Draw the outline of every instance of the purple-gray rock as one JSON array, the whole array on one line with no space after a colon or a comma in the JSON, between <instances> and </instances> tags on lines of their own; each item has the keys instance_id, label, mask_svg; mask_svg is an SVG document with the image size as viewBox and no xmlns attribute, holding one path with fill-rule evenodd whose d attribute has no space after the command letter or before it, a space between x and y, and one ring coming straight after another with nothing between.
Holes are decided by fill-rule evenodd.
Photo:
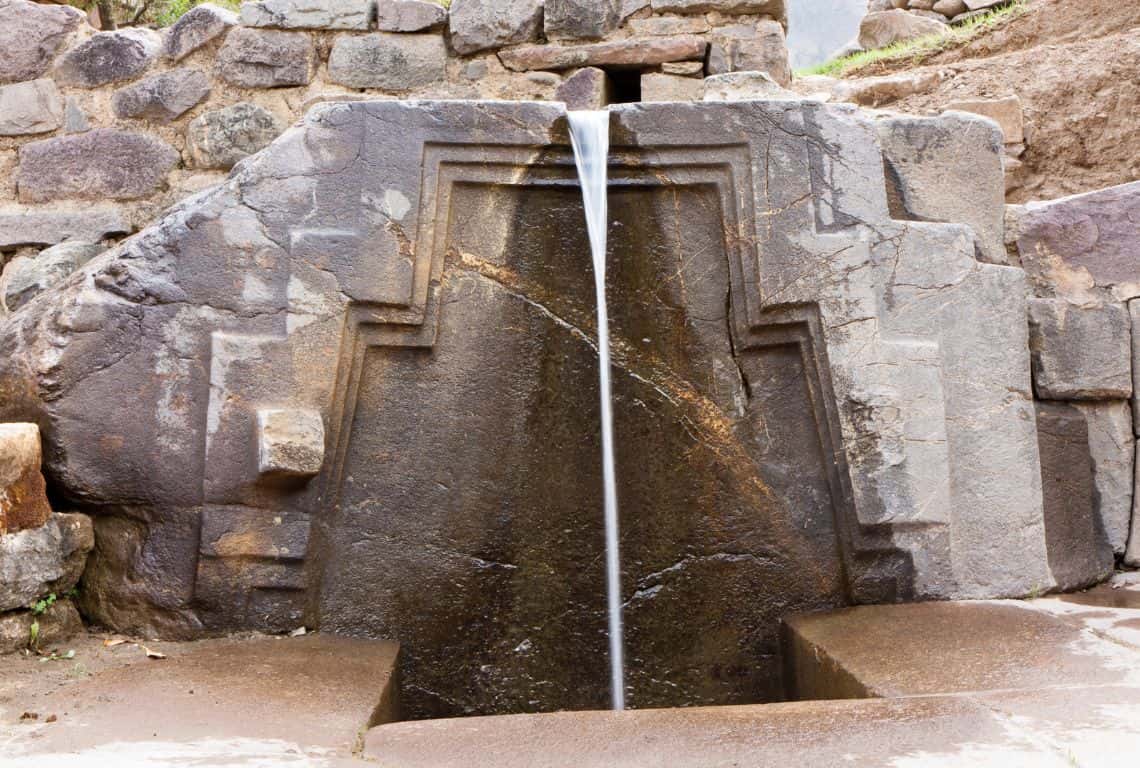
<instances>
[{"instance_id":1,"label":"purple-gray rock","mask_svg":"<svg viewBox=\"0 0 1140 768\"><path fill-rule=\"evenodd\" d=\"M546 0L544 11L544 28L547 39L598 39L613 31L621 21L619 0Z\"/></svg>"},{"instance_id":2,"label":"purple-gray rock","mask_svg":"<svg viewBox=\"0 0 1140 768\"><path fill-rule=\"evenodd\" d=\"M46 249L35 256L18 256L7 263L0 278L0 302L7 311L15 311L39 294L60 282L104 249L102 245L78 242L64 242Z\"/></svg>"},{"instance_id":3,"label":"purple-gray rock","mask_svg":"<svg viewBox=\"0 0 1140 768\"><path fill-rule=\"evenodd\" d=\"M52 80L44 78L10 85L0 86L0 136L9 136L41 133L53 131L61 125L63 114L63 102L57 87Z\"/></svg>"},{"instance_id":4,"label":"purple-gray rock","mask_svg":"<svg viewBox=\"0 0 1140 768\"><path fill-rule=\"evenodd\" d=\"M780 22L786 21L786 7L785 0L651 0L654 13L694 14L710 12L717 12L730 15L744 14L755 15L767 15Z\"/></svg>"},{"instance_id":5,"label":"purple-gray rock","mask_svg":"<svg viewBox=\"0 0 1140 768\"><path fill-rule=\"evenodd\" d=\"M42 202L65 199L104 199L121 200L145 197L156 191L164 184L167 174L178 162L179 154L163 141L149 135L116 129L106 128L24 144L20 149L17 182L19 198L22 202Z\"/></svg>"},{"instance_id":6,"label":"purple-gray rock","mask_svg":"<svg viewBox=\"0 0 1140 768\"><path fill-rule=\"evenodd\" d=\"M187 147L194 167L228 169L240 160L270 144L282 131L283 127L272 113L252 103L241 102L223 109L207 112L190 122L187 128Z\"/></svg>"},{"instance_id":7,"label":"purple-gray rock","mask_svg":"<svg viewBox=\"0 0 1140 768\"><path fill-rule=\"evenodd\" d=\"M446 76L447 49L440 34L404 34L380 32L366 35L341 35L336 38L328 62L328 76L331 81L351 88L376 88L391 91L407 91L444 80Z\"/></svg>"},{"instance_id":8,"label":"purple-gray rock","mask_svg":"<svg viewBox=\"0 0 1140 768\"><path fill-rule=\"evenodd\" d=\"M459 53L464 55L491 48L536 40L541 34L543 22L543 0L453 0L449 13L449 23L452 47Z\"/></svg>"},{"instance_id":9,"label":"purple-gray rock","mask_svg":"<svg viewBox=\"0 0 1140 768\"><path fill-rule=\"evenodd\" d=\"M397 32L416 32L441 27L447 22L448 12L441 4L427 0L379 0L377 8L377 26L380 31Z\"/></svg>"},{"instance_id":10,"label":"purple-gray rock","mask_svg":"<svg viewBox=\"0 0 1140 768\"><path fill-rule=\"evenodd\" d=\"M84 88L92 88L107 84L132 79L146 70L161 51L162 39L158 32L143 28L127 28L114 31L100 32L64 54L55 65L54 76L60 84Z\"/></svg>"},{"instance_id":11,"label":"purple-gray rock","mask_svg":"<svg viewBox=\"0 0 1140 768\"><path fill-rule=\"evenodd\" d=\"M3 54L0 58L0 83L19 82L38 78L48 70L53 59L74 31L85 22L85 15L77 9L67 5L52 5L29 2L25 0L0 0L0 50Z\"/></svg>"},{"instance_id":12,"label":"purple-gray rock","mask_svg":"<svg viewBox=\"0 0 1140 768\"><path fill-rule=\"evenodd\" d=\"M176 68L147 78L116 91L112 98L112 109L117 117L144 119L159 122L168 122L177 118L195 106L210 93L211 87L210 79L201 71L188 68Z\"/></svg>"},{"instance_id":13,"label":"purple-gray rock","mask_svg":"<svg viewBox=\"0 0 1140 768\"><path fill-rule=\"evenodd\" d=\"M175 22L166 33L163 46L163 52L166 57L177 61L203 46L239 23L238 15L227 9L208 3L204 3L191 9Z\"/></svg>"},{"instance_id":14,"label":"purple-gray rock","mask_svg":"<svg viewBox=\"0 0 1140 768\"><path fill-rule=\"evenodd\" d=\"M308 33L245 28L236 28L228 34L218 56L217 66L220 77L235 85L252 88L266 88L305 85L311 81L316 62L312 39Z\"/></svg>"}]
</instances>

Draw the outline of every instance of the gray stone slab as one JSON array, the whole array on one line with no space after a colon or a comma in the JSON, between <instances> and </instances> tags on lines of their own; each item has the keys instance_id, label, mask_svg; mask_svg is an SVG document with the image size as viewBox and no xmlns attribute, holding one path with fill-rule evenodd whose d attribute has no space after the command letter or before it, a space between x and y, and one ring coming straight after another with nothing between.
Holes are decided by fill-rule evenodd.
<instances>
[{"instance_id":1,"label":"gray stone slab","mask_svg":"<svg viewBox=\"0 0 1140 768\"><path fill-rule=\"evenodd\" d=\"M453 0L449 10L449 22L451 46L459 53L464 55L491 48L537 40L542 32L543 16L543 0Z\"/></svg>"},{"instance_id":2,"label":"gray stone slab","mask_svg":"<svg viewBox=\"0 0 1140 768\"><path fill-rule=\"evenodd\" d=\"M759 71L767 73L781 86L790 86L792 74L783 26L775 21L762 21L752 24L740 24L717 28L708 34L709 48L707 68L709 75L740 71Z\"/></svg>"},{"instance_id":3,"label":"gray stone slab","mask_svg":"<svg viewBox=\"0 0 1140 768\"><path fill-rule=\"evenodd\" d=\"M336 38L329 56L328 73L330 81L353 88L375 88L397 92L404 92L444 81L446 77L447 52L443 37L437 33L417 34L387 33L380 32L367 35L341 35Z\"/></svg>"},{"instance_id":4,"label":"gray stone slab","mask_svg":"<svg viewBox=\"0 0 1140 768\"><path fill-rule=\"evenodd\" d=\"M37 246L42 247L69 240L84 242L97 242L108 236L125 234L131 231L131 226L121 209L109 206L94 206L79 210L44 207L10 207L0 207L0 249L13 249L26 246Z\"/></svg>"},{"instance_id":5,"label":"gray stone slab","mask_svg":"<svg viewBox=\"0 0 1140 768\"><path fill-rule=\"evenodd\" d=\"M1106 401L1102 402L1082 402L1074 404L1084 415L1088 425L1089 448L1093 464L1093 476L1095 492L1094 506L1114 552L1118 555L1123 554L1128 539L1134 494L1134 466L1136 443L1133 433L1132 411L1128 401Z\"/></svg>"},{"instance_id":6,"label":"gray stone slab","mask_svg":"<svg viewBox=\"0 0 1140 768\"><path fill-rule=\"evenodd\" d=\"M112 109L117 117L143 119L158 122L169 122L181 116L209 95L211 88L210 78L199 70L188 68L177 68L163 72L117 90L112 96Z\"/></svg>"},{"instance_id":7,"label":"gray stone slab","mask_svg":"<svg viewBox=\"0 0 1140 768\"><path fill-rule=\"evenodd\" d=\"M598 39L612 32L621 21L620 1L616 0L546 0L544 8L544 34L549 40L564 39Z\"/></svg>"},{"instance_id":8,"label":"gray stone slab","mask_svg":"<svg viewBox=\"0 0 1140 768\"><path fill-rule=\"evenodd\" d=\"M1045 299L1031 299L1029 304L1030 348L1032 352L1034 383L1038 396L1044 399L1065 400L1097 400L1129 398L1132 394L1131 323L1128 310L1120 304L1082 307L1063 300Z\"/></svg>"},{"instance_id":9,"label":"gray stone slab","mask_svg":"<svg viewBox=\"0 0 1140 768\"><path fill-rule=\"evenodd\" d=\"M60 127L63 117L63 102L55 82L49 79L39 79L0 87L0 136L15 136L51 132Z\"/></svg>"},{"instance_id":10,"label":"gray stone slab","mask_svg":"<svg viewBox=\"0 0 1140 768\"><path fill-rule=\"evenodd\" d=\"M370 28L374 12L375 0L245 0L241 5L241 23L248 27L272 27L286 29L309 29L366 30Z\"/></svg>"},{"instance_id":11,"label":"gray stone slab","mask_svg":"<svg viewBox=\"0 0 1140 768\"><path fill-rule=\"evenodd\" d=\"M209 111L192 120L187 127L187 145L192 165L198 168L212 168L229 169L239 161L269 145L282 132L283 127L274 115L264 108L249 102L241 102L218 110Z\"/></svg>"},{"instance_id":12,"label":"gray stone slab","mask_svg":"<svg viewBox=\"0 0 1140 768\"><path fill-rule=\"evenodd\" d=\"M381 31L410 33L443 27L447 22L448 12L442 5L431 0L379 0L377 8L377 27Z\"/></svg>"},{"instance_id":13,"label":"gray stone slab","mask_svg":"<svg viewBox=\"0 0 1140 768\"><path fill-rule=\"evenodd\" d=\"M1096 490L1094 484L1088 425L1083 414L1077 408L1065 403L1037 401L1036 406L1044 505L1044 516L1050 568L1058 587L1063 590L1079 589L1096 583L1111 575L1114 563L1113 552L1108 533L1095 505Z\"/></svg>"},{"instance_id":14,"label":"gray stone slab","mask_svg":"<svg viewBox=\"0 0 1140 768\"><path fill-rule=\"evenodd\" d=\"M60 596L75 587L83 571L85 561L94 544L92 523L85 515L56 513L42 526L22 531L0 535L0 612L28 608L35 602L53 592Z\"/></svg>"},{"instance_id":15,"label":"gray stone slab","mask_svg":"<svg viewBox=\"0 0 1140 768\"><path fill-rule=\"evenodd\" d=\"M8 311L15 311L39 294L66 279L69 275L104 249L102 245L76 242L59 244L46 249L35 256L18 256L7 263L0 279L0 300Z\"/></svg>"},{"instance_id":16,"label":"gray stone slab","mask_svg":"<svg viewBox=\"0 0 1140 768\"><path fill-rule=\"evenodd\" d=\"M243 28L237 28L228 34L217 58L217 71L223 79L235 85L251 88L266 88L305 85L311 81L316 64L316 54L309 33Z\"/></svg>"}]
</instances>

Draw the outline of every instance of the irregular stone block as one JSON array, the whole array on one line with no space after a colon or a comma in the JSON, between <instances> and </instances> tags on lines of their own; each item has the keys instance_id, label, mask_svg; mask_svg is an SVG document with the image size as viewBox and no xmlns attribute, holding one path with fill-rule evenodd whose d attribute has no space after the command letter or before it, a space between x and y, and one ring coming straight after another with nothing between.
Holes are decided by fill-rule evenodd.
<instances>
[{"instance_id":1,"label":"irregular stone block","mask_svg":"<svg viewBox=\"0 0 1140 768\"><path fill-rule=\"evenodd\" d=\"M544 27L545 35L549 40L562 39L598 39L613 31L620 22L620 6L618 0L546 0L544 11Z\"/></svg>"},{"instance_id":2,"label":"irregular stone block","mask_svg":"<svg viewBox=\"0 0 1140 768\"><path fill-rule=\"evenodd\" d=\"M452 47L459 53L465 55L479 51L538 39L542 30L543 0L453 0L449 10L449 24Z\"/></svg>"},{"instance_id":3,"label":"irregular stone block","mask_svg":"<svg viewBox=\"0 0 1140 768\"><path fill-rule=\"evenodd\" d=\"M700 101L704 95L704 84L702 79L649 72L641 75L641 101L646 102L675 102Z\"/></svg>"},{"instance_id":4,"label":"irregular stone block","mask_svg":"<svg viewBox=\"0 0 1140 768\"><path fill-rule=\"evenodd\" d=\"M515 71L540 70L545 69L556 70L590 66L647 67L674 61L703 60L708 45L706 40L697 36L679 36L670 38L633 38L573 46L545 45L526 45L500 51L498 55L504 66Z\"/></svg>"},{"instance_id":5,"label":"irregular stone block","mask_svg":"<svg viewBox=\"0 0 1140 768\"><path fill-rule=\"evenodd\" d=\"M93 546L94 538L91 520L85 516L76 514L55 514L41 527L0 535L0 612L28 607L37 600L53 592L61 596L74 587L83 571L83 564Z\"/></svg>"},{"instance_id":6,"label":"irregular stone block","mask_svg":"<svg viewBox=\"0 0 1140 768\"><path fill-rule=\"evenodd\" d=\"M696 14L710 12L717 12L730 15L747 14L755 14L768 15L777 20L786 20L785 0L651 0L654 13Z\"/></svg>"},{"instance_id":7,"label":"irregular stone block","mask_svg":"<svg viewBox=\"0 0 1140 768\"><path fill-rule=\"evenodd\" d=\"M970 11L976 11L983 10L1008 3L1010 0L964 0L965 4Z\"/></svg>"},{"instance_id":8,"label":"irregular stone block","mask_svg":"<svg viewBox=\"0 0 1140 768\"><path fill-rule=\"evenodd\" d=\"M104 249L101 245L73 242L60 244L41 251L36 257L18 256L7 263L0 278L0 299L7 311L14 312L37 295L60 282Z\"/></svg>"},{"instance_id":9,"label":"irregular stone block","mask_svg":"<svg viewBox=\"0 0 1140 768\"><path fill-rule=\"evenodd\" d=\"M259 455L259 470L261 474L294 477L312 477L319 473L323 463L325 441L323 421L320 412L298 409L263 409L258 411Z\"/></svg>"},{"instance_id":10,"label":"irregular stone block","mask_svg":"<svg viewBox=\"0 0 1140 768\"><path fill-rule=\"evenodd\" d=\"M593 67L587 67L570 74L556 89L555 99L565 103L568 110L600 110L611 101L610 82L604 70Z\"/></svg>"},{"instance_id":11,"label":"irregular stone block","mask_svg":"<svg viewBox=\"0 0 1140 768\"><path fill-rule=\"evenodd\" d=\"M0 615L0 655L19 652L31 646L32 625L37 623L36 646L40 648L47 648L64 642L83 631L83 622L72 600L68 599L58 599L42 614L37 616L28 611L21 611Z\"/></svg>"},{"instance_id":12,"label":"irregular stone block","mask_svg":"<svg viewBox=\"0 0 1140 768\"><path fill-rule=\"evenodd\" d=\"M190 122L187 128L187 143L192 165L197 168L212 168L229 169L239 161L269 145L284 129L274 115L264 108L248 102L240 102L229 107L204 113Z\"/></svg>"},{"instance_id":13,"label":"irregular stone block","mask_svg":"<svg viewBox=\"0 0 1140 768\"><path fill-rule=\"evenodd\" d=\"M937 0L932 7L935 12L939 13L948 18L952 18L968 11L969 9L964 0Z\"/></svg>"},{"instance_id":14,"label":"irregular stone block","mask_svg":"<svg viewBox=\"0 0 1140 768\"><path fill-rule=\"evenodd\" d=\"M192 8L182 16L167 30L163 45L163 54L168 58L178 61L240 23L237 13L206 2Z\"/></svg>"},{"instance_id":15,"label":"irregular stone block","mask_svg":"<svg viewBox=\"0 0 1140 768\"><path fill-rule=\"evenodd\" d=\"M1004 184L1000 133L991 121L961 113L931 118L893 117L875 121L888 174L888 188L894 192L895 218L968 224L975 233L981 261L999 264L1007 263L1004 239Z\"/></svg>"},{"instance_id":16,"label":"irregular stone block","mask_svg":"<svg viewBox=\"0 0 1140 768\"><path fill-rule=\"evenodd\" d=\"M710 41L707 68L710 75L739 71L759 71L767 73L780 85L786 86L791 83L792 75L783 26L773 21L760 21L754 24L742 24L717 29L708 36Z\"/></svg>"},{"instance_id":17,"label":"irregular stone block","mask_svg":"<svg viewBox=\"0 0 1140 768\"><path fill-rule=\"evenodd\" d=\"M148 68L161 51L162 39L160 34L150 29L133 27L114 31L100 32L64 54L55 65L54 76L60 84L84 88L93 88L110 83L132 79Z\"/></svg>"},{"instance_id":18,"label":"irregular stone block","mask_svg":"<svg viewBox=\"0 0 1140 768\"><path fill-rule=\"evenodd\" d=\"M1124 553L1128 539L1134 492L1134 465L1136 446L1132 425L1132 411L1127 400L1075 404L1085 417L1088 426L1089 446L1092 462L1095 495L1094 507L1114 553L1119 555Z\"/></svg>"},{"instance_id":19,"label":"irregular stone block","mask_svg":"<svg viewBox=\"0 0 1140 768\"><path fill-rule=\"evenodd\" d=\"M447 22L448 12L443 6L430 0L379 0L377 8L377 26L380 31L409 33L428 30L443 26Z\"/></svg>"},{"instance_id":20,"label":"irregular stone block","mask_svg":"<svg viewBox=\"0 0 1140 768\"><path fill-rule=\"evenodd\" d=\"M1030 299L1029 307L1030 347L1032 355L1034 383L1037 394L1041 399L1074 400L1122 399L1132 396L1131 325L1128 311L1121 305L1109 304L1091 307L1078 307L1061 300L1045 299Z\"/></svg>"},{"instance_id":21,"label":"irregular stone block","mask_svg":"<svg viewBox=\"0 0 1140 768\"><path fill-rule=\"evenodd\" d=\"M247 0L241 4L241 23L248 27L274 27L288 29L337 29L368 30L371 21L373 0Z\"/></svg>"},{"instance_id":22,"label":"irregular stone block","mask_svg":"<svg viewBox=\"0 0 1140 768\"><path fill-rule=\"evenodd\" d=\"M1023 114L1020 99L1016 96L997 99L976 99L951 101L944 106L944 110L965 112L982 115L996 122L1002 130L1005 144L1023 144L1025 140Z\"/></svg>"},{"instance_id":23,"label":"irregular stone block","mask_svg":"<svg viewBox=\"0 0 1140 768\"><path fill-rule=\"evenodd\" d=\"M63 102L54 81L47 79L40 79L0 87L0 136L9 136L42 133L55 130L61 125L63 113Z\"/></svg>"},{"instance_id":24,"label":"irregular stone block","mask_svg":"<svg viewBox=\"0 0 1140 768\"><path fill-rule=\"evenodd\" d=\"M162 186L168 173L180 159L178 153L164 142L150 135L115 129L96 129L88 132L28 143L20 147L18 185L20 201L39 202L64 199L102 199L124 200L148 196Z\"/></svg>"},{"instance_id":25,"label":"irregular stone block","mask_svg":"<svg viewBox=\"0 0 1140 768\"><path fill-rule=\"evenodd\" d=\"M1044 515L1049 564L1059 590L1071 590L1086 587L1112 574L1114 560L1112 548L1094 508L1094 491L1087 425L1080 411L1067 404L1036 401L1036 409L1044 503Z\"/></svg>"},{"instance_id":26,"label":"irregular stone block","mask_svg":"<svg viewBox=\"0 0 1140 768\"><path fill-rule=\"evenodd\" d=\"M1140 220L1140 181L1047 202L1032 202L1019 208L1016 218L1016 245L1022 264L1040 295L1071 299L1083 303L1089 300L1091 290L1098 288L1110 289L1117 299L1126 300L1140 295L1140 264L1136 257L1136 222Z\"/></svg>"},{"instance_id":27,"label":"irregular stone block","mask_svg":"<svg viewBox=\"0 0 1140 768\"><path fill-rule=\"evenodd\" d=\"M47 71L56 54L74 31L85 22L85 15L79 9L66 5L53 5L30 2L23 0L0 0L0 50L4 54L0 59L0 83L19 82L38 78Z\"/></svg>"},{"instance_id":28,"label":"irregular stone block","mask_svg":"<svg viewBox=\"0 0 1140 768\"><path fill-rule=\"evenodd\" d=\"M858 42L864 49L869 50L887 47L893 44L932 35L944 34L949 28L945 23L922 17L904 10L896 9L866 15L860 25Z\"/></svg>"},{"instance_id":29,"label":"irregular stone block","mask_svg":"<svg viewBox=\"0 0 1140 768\"><path fill-rule=\"evenodd\" d=\"M125 234L131 231L131 225L120 209L98 205L81 210L39 209L18 207L0 208L0 249L11 249L28 246L43 247L65 241L96 242L106 237Z\"/></svg>"},{"instance_id":30,"label":"irregular stone block","mask_svg":"<svg viewBox=\"0 0 1140 768\"><path fill-rule=\"evenodd\" d=\"M228 34L218 56L218 72L222 78L235 85L252 88L265 88L304 85L311 81L315 62L315 55L312 40L308 33L238 28Z\"/></svg>"},{"instance_id":31,"label":"irregular stone block","mask_svg":"<svg viewBox=\"0 0 1140 768\"><path fill-rule=\"evenodd\" d=\"M74 97L68 97L66 102L63 128L65 133L76 133L85 132L90 129L90 125L85 114Z\"/></svg>"},{"instance_id":32,"label":"irregular stone block","mask_svg":"<svg viewBox=\"0 0 1140 768\"><path fill-rule=\"evenodd\" d=\"M705 101L791 100L802 100L804 96L781 87L768 73L747 71L721 74L705 78Z\"/></svg>"},{"instance_id":33,"label":"irregular stone block","mask_svg":"<svg viewBox=\"0 0 1140 768\"><path fill-rule=\"evenodd\" d=\"M704 72L704 66L703 62L697 61L684 61L680 62L666 62L660 65L662 72L666 74L679 75L689 77L702 77Z\"/></svg>"},{"instance_id":34,"label":"irregular stone block","mask_svg":"<svg viewBox=\"0 0 1140 768\"><path fill-rule=\"evenodd\" d=\"M38 425L26 423L0 424L0 536L9 531L19 531L40 527L47 521L51 513L46 494L46 486L41 470L42 458Z\"/></svg>"},{"instance_id":35,"label":"irregular stone block","mask_svg":"<svg viewBox=\"0 0 1140 768\"><path fill-rule=\"evenodd\" d=\"M1140 491L1140 453L1140 442L1138 442L1138 451L1135 469L1136 469L1133 499L1133 504L1128 542L1123 560L1126 565L1133 567L1140 567Z\"/></svg>"},{"instance_id":36,"label":"irregular stone block","mask_svg":"<svg viewBox=\"0 0 1140 768\"><path fill-rule=\"evenodd\" d=\"M848 81L844 80L837 81L830 90L837 101L847 101L865 106L875 107L918 93L924 93L932 89L941 82L941 74L936 71L924 71L912 73L908 72L878 77L862 78Z\"/></svg>"},{"instance_id":37,"label":"irregular stone block","mask_svg":"<svg viewBox=\"0 0 1140 768\"><path fill-rule=\"evenodd\" d=\"M405 34L380 32L367 35L341 35L336 38L328 62L329 79L333 82L353 88L375 88L392 91L406 91L443 81L446 77L447 50L442 37L438 34Z\"/></svg>"},{"instance_id":38,"label":"irregular stone block","mask_svg":"<svg viewBox=\"0 0 1140 768\"><path fill-rule=\"evenodd\" d=\"M210 79L201 71L187 68L177 68L155 75L116 91L112 98L112 109L117 117L145 119L160 122L170 122L191 109L209 94L211 89Z\"/></svg>"},{"instance_id":39,"label":"irregular stone block","mask_svg":"<svg viewBox=\"0 0 1140 768\"><path fill-rule=\"evenodd\" d=\"M695 15L691 16L657 16L646 18L629 19L628 26L635 36L670 36L686 34L703 34L712 28L706 17Z\"/></svg>"}]
</instances>

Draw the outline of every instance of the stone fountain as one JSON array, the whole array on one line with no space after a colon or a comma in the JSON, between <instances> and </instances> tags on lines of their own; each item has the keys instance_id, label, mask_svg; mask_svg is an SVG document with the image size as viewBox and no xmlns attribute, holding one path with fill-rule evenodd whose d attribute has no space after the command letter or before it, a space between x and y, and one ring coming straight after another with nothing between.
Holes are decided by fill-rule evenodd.
<instances>
[{"instance_id":1,"label":"stone fountain","mask_svg":"<svg viewBox=\"0 0 1140 768\"><path fill-rule=\"evenodd\" d=\"M97 542L82 590L85 612L114 629L179 637L241 629L284 631L297 627L401 641L403 701L411 718L606 707L609 699L594 301L588 244L564 109L540 103L379 101L319 105L266 150L242 162L225 184L187 199L158 222L32 301L0 331L0 418L40 424L53 492L96 519ZM780 617L863 602L1016 596L1051 587L1030 376L1023 271L990 262L967 225L908 220L891 194L874 125L854 108L789 101L623 105L611 109L608 272L629 704L635 708L754 702L781 699Z\"/></svg>"}]
</instances>

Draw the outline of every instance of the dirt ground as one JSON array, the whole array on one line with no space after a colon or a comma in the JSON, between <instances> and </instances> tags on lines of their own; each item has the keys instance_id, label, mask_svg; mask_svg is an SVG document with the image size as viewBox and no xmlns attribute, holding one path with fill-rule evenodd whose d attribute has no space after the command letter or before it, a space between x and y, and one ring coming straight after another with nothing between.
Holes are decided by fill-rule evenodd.
<instances>
[{"instance_id":1,"label":"dirt ground","mask_svg":"<svg viewBox=\"0 0 1140 768\"><path fill-rule=\"evenodd\" d=\"M947 102L972 97L991 98L1016 95L1021 99L1029 133L1028 147L1007 201L1015 203L1066 196L1140 179L1140 3L1111 0L1029 0L1028 12L965 46L934 55L917 68L906 62L874 65L848 77L889 74L900 71L940 70L945 78L934 90L887 104L883 108L916 114L937 114Z\"/></svg>"}]
</instances>

